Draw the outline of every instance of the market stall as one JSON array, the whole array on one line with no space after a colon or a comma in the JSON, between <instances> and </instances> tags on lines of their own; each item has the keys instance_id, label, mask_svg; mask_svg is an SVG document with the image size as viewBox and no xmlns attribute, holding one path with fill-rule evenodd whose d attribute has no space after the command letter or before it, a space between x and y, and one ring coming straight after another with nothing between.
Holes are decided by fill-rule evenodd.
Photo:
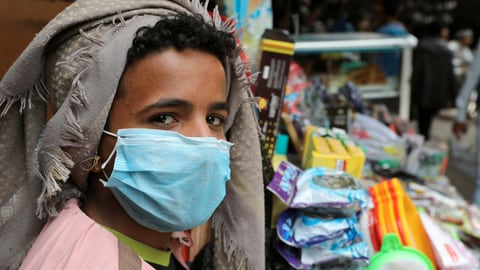
<instances>
[{"instance_id":1,"label":"market stall","mask_svg":"<svg viewBox=\"0 0 480 270\"><path fill-rule=\"evenodd\" d=\"M268 263L273 267L287 267L281 269L381 269L386 266L411 267L415 269L478 269L479 210L462 197L445 174L451 152L446 143L432 140L427 141L416 132L413 124L392 112L382 102L362 98L362 91L353 81L346 81L333 94L323 80L306 73L301 65L292 60L277 136L273 162L275 173L267 187L267 192L274 194L272 202Z\"/></svg>"}]
</instances>

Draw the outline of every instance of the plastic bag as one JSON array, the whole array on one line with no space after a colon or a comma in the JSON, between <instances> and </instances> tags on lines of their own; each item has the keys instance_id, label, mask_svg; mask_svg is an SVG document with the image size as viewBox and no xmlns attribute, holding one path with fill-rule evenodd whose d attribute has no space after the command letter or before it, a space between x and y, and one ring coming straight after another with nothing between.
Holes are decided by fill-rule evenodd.
<instances>
[{"instance_id":1,"label":"plastic bag","mask_svg":"<svg viewBox=\"0 0 480 270\"><path fill-rule=\"evenodd\" d=\"M402 167L405 163L406 159L406 145L403 139L381 122L369 116L362 114L356 114L349 132L350 137L364 149L367 159L376 161L385 160L392 160L398 162Z\"/></svg>"}]
</instances>

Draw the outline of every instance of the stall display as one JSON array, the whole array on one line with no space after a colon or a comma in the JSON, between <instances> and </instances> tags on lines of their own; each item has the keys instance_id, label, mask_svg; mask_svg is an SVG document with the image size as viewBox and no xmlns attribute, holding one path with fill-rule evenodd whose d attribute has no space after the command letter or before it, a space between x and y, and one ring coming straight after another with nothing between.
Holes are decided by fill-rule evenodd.
<instances>
[{"instance_id":1,"label":"stall display","mask_svg":"<svg viewBox=\"0 0 480 270\"><path fill-rule=\"evenodd\" d=\"M370 104L371 100L363 100L356 95L354 82L349 82L340 87L337 94L331 94L318 77L308 78L296 61L291 63L285 98L280 129L288 134L288 139L294 146L276 160L275 173L267 187L274 196L271 227L276 233L272 238L270 248L275 258L275 269L369 269L383 269L385 263L417 269L460 270L480 269L480 209L468 203L458 192L445 175L451 150L457 157L470 153L468 148L458 144L454 149L449 149L446 143L427 141L413 129L411 123L393 116L383 104ZM344 129L334 125L332 119L344 117L339 113L328 114L327 108L333 104L341 104L351 111ZM283 134L280 140L286 145Z\"/></svg>"},{"instance_id":2,"label":"stall display","mask_svg":"<svg viewBox=\"0 0 480 270\"><path fill-rule=\"evenodd\" d=\"M393 37L371 32L352 32L350 33L332 33L310 34L301 34L293 36L295 40L295 56L301 56L306 55L310 56L321 55L320 59L327 63L327 78L329 82L329 91L334 92L348 80L352 81L359 86L363 97L368 99L391 98L398 98L400 103L398 114L404 119L409 119L410 105L410 85L409 80L411 72L412 52L417 43L417 39L412 34L405 37ZM400 74L394 77L386 77L380 69L373 59L375 53L382 52L391 52L394 51L401 51ZM361 54L371 55L362 58Z\"/></svg>"},{"instance_id":3,"label":"stall display","mask_svg":"<svg viewBox=\"0 0 480 270\"><path fill-rule=\"evenodd\" d=\"M314 168L303 171L289 162L283 160L267 188L277 196L287 207L277 218L276 230L279 240L276 245L277 252L287 261L290 266L296 269L312 269L312 267L328 268L340 265L344 267L359 269L368 265L369 249L360 228L359 217L361 213L367 206L367 194L359 181L349 174L339 170L324 168Z\"/></svg>"}]
</instances>

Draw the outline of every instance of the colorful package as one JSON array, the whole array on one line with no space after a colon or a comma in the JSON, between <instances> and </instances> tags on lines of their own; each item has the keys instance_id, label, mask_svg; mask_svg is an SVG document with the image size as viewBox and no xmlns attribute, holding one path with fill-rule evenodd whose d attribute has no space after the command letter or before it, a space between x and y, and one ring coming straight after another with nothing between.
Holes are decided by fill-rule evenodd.
<instances>
[{"instance_id":1,"label":"colorful package","mask_svg":"<svg viewBox=\"0 0 480 270\"><path fill-rule=\"evenodd\" d=\"M298 208L308 208L309 211L320 213L334 213L341 212L349 215L365 207L367 203L367 195L360 182L349 174L342 171L325 168L312 168L303 172L298 178L296 182L296 192L289 207Z\"/></svg>"},{"instance_id":2,"label":"colorful package","mask_svg":"<svg viewBox=\"0 0 480 270\"><path fill-rule=\"evenodd\" d=\"M367 203L367 194L358 180L345 172L326 168L312 168L302 172L299 168L292 164L287 162L282 162L274 177L271 182L267 187L287 205L291 208L300 208L305 211L323 214L336 214L351 215L366 207Z\"/></svg>"},{"instance_id":3,"label":"colorful package","mask_svg":"<svg viewBox=\"0 0 480 270\"><path fill-rule=\"evenodd\" d=\"M316 247L306 248L301 248L301 261L303 264L310 265L322 264L331 261L337 260L341 258L347 258L353 260L368 261L368 248L365 242L358 242L341 248L335 249L325 249Z\"/></svg>"},{"instance_id":4,"label":"colorful package","mask_svg":"<svg viewBox=\"0 0 480 270\"><path fill-rule=\"evenodd\" d=\"M287 261L289 265L296 269L320 270L321 269L337 270L344 269L364 269L368 264L368 249L363 242L356 243L346 248L333 251L311 248L296 248L279 241L277 244L276 248L279 254Z\"/></svg>"},{"instance_id":5,"label":"colorful package","mask_svg":"<svg viewBox=\"0 0 480 270\"><path fill-rule=\"evenodd\" d=\"M273 193L284 203L288 206L295 193L295 183L297 178L303 171L299 168L291 163L287 161L282 161L275 172L273 178L268 185L267 188L269 190Z\"/></svg>"},{"instance_id":6,"label":"colorful package","mask_svg":"<svg viewBox=\"0 0 480 270\"><path fill-rule=\"evenodd\" d=\"M358 222L356 216L335 218L331 217L321 217L293 209L288 209L279 216L277 223L277 234L280 240L291 246L298 247L316 247L326 249L334 249L343 248L350 245L355 242L361 241L362 237L358 230Z\"/></svg>"}]
</instances>

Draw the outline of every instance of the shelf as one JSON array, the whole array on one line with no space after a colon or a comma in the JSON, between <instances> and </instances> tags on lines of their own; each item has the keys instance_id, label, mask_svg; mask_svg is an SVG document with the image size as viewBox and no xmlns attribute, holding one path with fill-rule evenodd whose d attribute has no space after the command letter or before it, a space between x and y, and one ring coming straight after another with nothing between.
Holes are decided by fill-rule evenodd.
<instances>
[{"instance_id":1,"label":"shelf","mask_svg":"<svg viewBox=\"0 0 480 270\"><path fill-rule=\"evenodd\" d=\"M310 34L300 34L291 36L295 41L295 47L294 52L297 54L307 54L325 52L341 52L346 51L350 52L355 51L374 51L397 50L416 47L417 40L412 34L405 37L394 37L382 34L370 32L353 32L351 33L332 33Z\"/></svg>"},{"instance_id":2,"label":"shelf","mask_svg":"<svg viewBox=\"0 0 480 270\"><path fill-rule=\"evenodd\" d=\"M413 48L417 45L418 41L416 37L412 35L402 36L403 37L392 36L371 32L351 32L349 33L325 33L303 34L292 35L291 37L295 42L295 46L294 51L295 55L301 55L316 54L336 52L364 52L368 53L386 51L401 51L402 56L401 61L401 69L398 80L398 87L383 88L376 85L363 86L359 86L363 98L368 99L375 99L399 97L399 110L398 115L405 120L409 120L410 114L410 80L412 64Z\"/></svg>"},{"instance_id":3,"label":"shelf","mask_svg":"<svg viewBox=\"0 0 480 270\"><path fill-rule=\"evenodd\" d=\"M363 99L373 99L392 98L399 97L399 95L398 91L394 90L393 88L386 85L370 85L366 86L358 86L360 92Z\"/></svg>"}]
</instances>

